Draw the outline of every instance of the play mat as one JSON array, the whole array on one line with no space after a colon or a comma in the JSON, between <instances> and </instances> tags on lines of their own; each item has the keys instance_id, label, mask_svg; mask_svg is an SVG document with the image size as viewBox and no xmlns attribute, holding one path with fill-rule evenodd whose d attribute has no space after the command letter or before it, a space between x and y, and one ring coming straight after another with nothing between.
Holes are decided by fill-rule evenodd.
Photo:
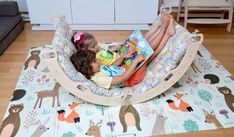
<instances>
[{"instance_id":1,"label":"play mat","mask_svg":"<svg viewBox=\"0 0 234 137\"><path fill-rule=\"evenodd\" d=\"M18 81L10 103L0 128L0 135L5 137L10 134L17 137L85 137L89 136L100 137L131 137L135 136L139 137L162 134L172 134L186 132L190 132L223 128L234 127L234 83L233 78L229 72L202 46L201 46L197 55L191 66L181 79L172 87L161 95L149 101L140 104L134 105L114 107L101 106L88 103L77 98L61 87L54 79L39 56L41 48L32 48L25 63Z\"/></svg>"}]
</instances>

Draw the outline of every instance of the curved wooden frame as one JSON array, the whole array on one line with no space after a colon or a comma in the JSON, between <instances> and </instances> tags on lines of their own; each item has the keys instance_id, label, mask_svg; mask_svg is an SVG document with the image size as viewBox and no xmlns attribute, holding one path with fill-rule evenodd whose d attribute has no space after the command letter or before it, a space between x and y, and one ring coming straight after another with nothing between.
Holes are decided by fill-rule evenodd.
<instances>
[{"instance_id":1,"label":"curved wooden frame","mask_svg":"<svg viewBox=\"0 0 234 137\"><path fill-rule=\"evenodd\" d=\"M68 77L63 71L58 62L58 59L57 52L51 49L47 49L42 51L41 57L45 62L49 70L57 81L67 90L76 96L82 99L92 103L101 105L112 106L126 105L139 103L154 98L154 97L159 95L167 90L179 80L187 70L190 66L197 53L199 47L203 41L203 35L201 34L197 34L197 30L196 32L191 34L190 40L190 44L182 60L178 66L173 70L170 71L167 76L162 79L160 83L156 87L144 92L145 93L139 94L128 94L110 97L103 96L97 95L90 90L90 88L78 82L75 82Z\"/></svg>"},{"instance_id":2,"label":"curved wooden frame","mask_svg":"<svg viewBox=\"0 0 234 137\"><path fill-rule=\"evenodd\" d=\"M160 12L165 12L170 14L172 11L172 7L164 4L162 4L160 8Z\"/></svg>"}]
</instances>

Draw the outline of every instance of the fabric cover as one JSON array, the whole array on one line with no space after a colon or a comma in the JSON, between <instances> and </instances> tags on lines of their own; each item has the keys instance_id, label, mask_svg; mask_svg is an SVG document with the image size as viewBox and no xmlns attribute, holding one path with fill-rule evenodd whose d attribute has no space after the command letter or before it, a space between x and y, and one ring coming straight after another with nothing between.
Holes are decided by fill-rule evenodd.
<instances>
[{"instance_id":1,"label":"fabric cover","mask_svg":"<svg viewBox=\"0 0 234 137\"><path fill-rule=\"evenodd\" d=\"M51 45L52 49L53 49L62 54L67 56L68 58L73 54L77 51L76 50L71 41L72 35L73 35L73 31L72 31L67 23L66 24L65 17L59 17L57 21L55 20L53 20L56 28L55 34ZM53 19L55 19L54 17Z\"/></svg>"}]
</instances>

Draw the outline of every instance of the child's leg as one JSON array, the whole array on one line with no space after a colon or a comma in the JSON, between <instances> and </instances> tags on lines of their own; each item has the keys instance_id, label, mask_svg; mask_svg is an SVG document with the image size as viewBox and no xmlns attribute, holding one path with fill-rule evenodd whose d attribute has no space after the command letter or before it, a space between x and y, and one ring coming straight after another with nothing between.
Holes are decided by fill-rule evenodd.
<instances>
[{"instance_id":1,"label":"child's leg","mask_svg":"<svg viewBox=\"0 0 234 137\"><path fill-rule=\"evenodd\" d=\"M151 46L151 48L155 51L159 45L164 35L169 23L171 18L172 18L171 15L167 14L165 14L163 18L163 24L162 24L159 32L155 34L150 38L148 42Z\"/></svg>"},{"instance_id":2,"label":"child's leg","mask_svg":"<svg viewBox=\"0 0 234 137\"><path fill-rule=\"evenodd\" d=\"M168 27L165 33L165 34L162 39L159 45L155 51L154 52L152 56L148 59L144 65L147 64L149 64L153 59L154 61L154 59L161 51L166 44L169 38L176 33L175 26L175 24L174 19L171 19Z\"/></svg>"},{"instance_id":3,"label":"child's leg","mask_svg":"<svg viewBox=\"0 0 234 137\"><path fill-rule=\"evenodd\" d=\"M164 15L162 12L160 22L158 23L154 23L149 30L144 36L144 37L148 42L149 44L149 40L153 38L150 37L153 37L154 34L158 32L156 31L159 31L160 28L163 23L163 19Z\"/></svg>"},{"instance_id":4,"label":"child's leg","mask_svg":"<svg viewBox=\"0 0 234 137\"><path fill-rule=\"evenodd\" d=\"M158 52L161 49L157 49L159 48L163 48L170 36L173 36L171 35L175 34L174 21L173 22L172 18L167 29L162 39L160 43L160 44L156 50L155 51L153 55L143 64L142 65L126 82L124 86L131 87L135 85L140 83L144 78L146 73L146 68L149 63L157 56Z\"/></svg>"},{"instance_id":5,"label":"child's leg","mask_svg":"<svg viewBox=\"0 0 234 137\"><path fill-rule=\"evenodd\" d=\"M160 29L161 23L154 23L150 29L144 36L144 39L145 37L146 41L150 41L149 40L155 33L158 33L156 32Z\"/></svg>"},{"instance_id":6,"label":"child's leg","mask_svg":"<svg viewBox=\"0 0 234 137\"><path fill-rule=\"evenodd\" d=\"M149 41L154 34L157 33L157 32L160 28L161 24L157 23L158 24L154 24L150 30L144 35L144 38L147 40L145 41Z\"/></svg>"},{"instance_id":7,"label":"child's leg","mask_svg":"<svg viewBox=\"0 0 234 137\"><path fill-rule=\"evenodd\" d=\"M148 43L151 43L153 39L154 36L155 38L155 34L159 34L157 33L159 32L161 27L163 23L164 18L164 14L161 14L161 18L159 23L154 23L150 29L144 36L144 37Z\"/></svg>"}]
</instances>

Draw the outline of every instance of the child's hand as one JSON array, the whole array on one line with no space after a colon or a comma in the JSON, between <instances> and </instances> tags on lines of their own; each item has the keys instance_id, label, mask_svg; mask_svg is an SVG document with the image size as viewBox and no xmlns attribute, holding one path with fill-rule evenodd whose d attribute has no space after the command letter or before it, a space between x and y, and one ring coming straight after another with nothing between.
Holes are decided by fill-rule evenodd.
<instances>
[{"instance_id":1,"label":"child's hand","mask_svg":"<svg viewBox=\"0 0 234 137\"><path fill-rule=\"evenodd\" d=\"M145 58L144 59L144 54L141 54L137 56L134 60L135 61L138 63L143 61Z\"/></svg>"},{"instance_id":2,"label":"child's hand","mask_svg":"<svg viewBox=\"0 0 234 137\"><path fill-rule=\"evenodd\" d=\"M120 46L121 45L116 45L114 46L113 46L109 49L108 50L112 52L115 52L119 50Z\"/></svg>"},{"instance_id":3,"label":"child's hand","mask_svg":"<svg viewBox=\"0 0 234 137\"><path fill-rule=\"evenodd\" d=\"M122 56L125 58L130 58L135 51L135 50L131 48L127 53Z\"/></svg>"}]
</instances>

